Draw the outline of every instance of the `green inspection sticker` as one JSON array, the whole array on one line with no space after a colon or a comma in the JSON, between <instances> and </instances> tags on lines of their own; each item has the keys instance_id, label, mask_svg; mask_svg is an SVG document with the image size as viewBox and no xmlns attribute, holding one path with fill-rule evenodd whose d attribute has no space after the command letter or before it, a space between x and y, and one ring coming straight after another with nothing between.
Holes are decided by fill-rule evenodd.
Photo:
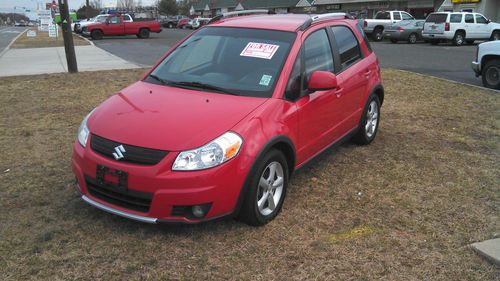
<instances>
[{"instance_id":1,"label":"green inspection sticker","mask_svg":"<svg viewBox=\"0 0 500 281\"><path fill-rule=\"evenodd\" d=\"M272 76L264 74L261 79L259 84L264 86L268 86L270 84L272 77Z\"/></svg>"}]
</instances>

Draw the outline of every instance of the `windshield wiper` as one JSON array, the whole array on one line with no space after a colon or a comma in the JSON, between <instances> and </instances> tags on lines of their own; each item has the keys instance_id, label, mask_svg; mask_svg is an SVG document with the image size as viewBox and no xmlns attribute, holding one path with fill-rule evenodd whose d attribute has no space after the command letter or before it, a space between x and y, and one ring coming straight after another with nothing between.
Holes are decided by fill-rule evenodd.
<instances>
[{"instance_id":1,"label":"windshield wiper","mask_svg":"<svg viewBox=\"0 0 500 281\"><path fill-rule=\"evenodd\" d=\"M168 82L154 74L149 74L149 78L150 77L156 80L162 84L162 85L166 85L167 83Z\"/></svg>"},{"instance_id":2,"label":"windshield wiper","mask_svg":"<svg viewBox=\"0 0 500 281\"><path fill-rule=\"evenodd\" d=\"M238 95L238 94L231 92L226 89L216 86L199 82L190 81L192 82L185 81L177 82L176 82L170 81L165 83L168 85L184 87L192 88L196 88L214 91L226 94L234 95Z\"/></svg>"}]
</instances>

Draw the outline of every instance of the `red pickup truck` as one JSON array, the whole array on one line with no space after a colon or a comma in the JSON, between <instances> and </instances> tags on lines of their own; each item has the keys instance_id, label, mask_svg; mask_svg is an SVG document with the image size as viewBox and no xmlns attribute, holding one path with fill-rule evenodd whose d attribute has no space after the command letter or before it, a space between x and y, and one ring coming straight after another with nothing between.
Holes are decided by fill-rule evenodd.
<instances>
[{"instance_id":1,"label":"red pickup truck","mask_svg":"<svg viewBox=\"0 0 500 281\"><path fill-rule=\"evenodd\" d=\"M138 21L130 22L124 21L123 16L119 14L115 14L107 17L105 21L99 21L88 25L82 28L82 34L95 40L99 40L103 38L103 36L112 36L135 35L139 38L144 39L149 37L151 32L160 33L162 30L159 21L154 20L148 21Z\"/></svg>"}]
</instances>

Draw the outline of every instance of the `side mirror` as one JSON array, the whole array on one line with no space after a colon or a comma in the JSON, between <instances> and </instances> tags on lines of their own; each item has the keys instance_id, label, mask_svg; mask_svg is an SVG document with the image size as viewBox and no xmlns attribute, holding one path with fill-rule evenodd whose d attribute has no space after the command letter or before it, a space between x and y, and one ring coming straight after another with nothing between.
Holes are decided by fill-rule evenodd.
<instances>
[{"instance_id":1,"label":"side mirror","mask_svg":"<svg viewBox=\"0 0 500 281\"><path fill-rule=\"evenodd\" d=\"M336 75L330 72L326 71L314 71L311 75L308 82L307 88L312 91L317 91L333 89L338 87L338 85Z\"/></svg>"},{"instance_id":2,"label":"side mirror","mask_svg":"<svg viewBox=\"0 0 500 281\"><path fill-rule=\"evenodd\" d=\"M486 19L486 23L488 24L492 22L491 21L490 19Z\"/></svg>"}]
</instances>

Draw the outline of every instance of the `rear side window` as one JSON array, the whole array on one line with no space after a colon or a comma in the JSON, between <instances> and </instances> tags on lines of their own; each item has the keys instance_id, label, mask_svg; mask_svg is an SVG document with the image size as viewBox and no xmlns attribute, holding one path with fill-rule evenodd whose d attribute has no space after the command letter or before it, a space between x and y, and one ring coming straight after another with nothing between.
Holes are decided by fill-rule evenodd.
<instances>
[{"instance_id":1,"label":"rear side window","mask_svg":"<svg viewBox=\"0 0 500 281\"><path fill-rule=\"evenodd\" d=\"M438 23L442 23L446 22L447 16L447 14L431 14L427 17L426 22Z\"/></svg>"},{"instance_id":2,"label":"rear side window","mask_svg":"<svg viewBox=\"0 0 500 281\"><path fill-rule=\"evenodd\" d=\"M339 50L341 61L342 68L345 68L351 65L355 62L362 57L361 54L358 42L355 36L352 31L348 28L344 26L333 26L331 28L333 32L336 43Z\"/></svg>"},{"instance_id":3,"label":"rear side window","mask_svg":"<svg viewBox=\"0 0 500 281\"><path fill-rule=\"evenodd\" d=\"M402 19L405 20L413 20L414 18L410 15L406 13L403 13L402 11L401 16L402 14Z\"/></svg>"},{"instance_id":4,"label":"rear side window","mask_svg":"<svg viewBox=\"0 0 500 281\"><path fill-rule=\"evenodd\" d=\"M399 13L395 13L393 14L394 20L401 20L401 15Z\"/></svg>"},{"instance_id":5,"label":"rear side window","mask_svg":"<svg viewBox=\"0 0 500 281\"><path fill-rule=\"evenodd\" d=\"M362 27L360 23L359 22L356 26L357 29L360 34L362 35L364 42L366 45L370 53L373 52L367 36L365 32L364 32Z\"/></svg>"},{"instance_id":6,"label":"rear side window","mask_svg":"<svg viewBox=\"0 0 500 281\"><path fill-rule=\"evenodd\" d=\"M305 71L306 77L309 77L312 72L320 70L321 71L325 71L334 72L334 68L332 52L329 40L327 35L326 30L322 29L313 33L308 37L304 43L304 47Z\"/></svg>"},{"instance_id":7,"label":"rear side window","mask_svg":"<svg viewBox=\"0 0 500 281\"><path fill-rule=\"evenodd\" d=\"M465 17L465 23L474 23L474 18L472 14L466 14Z\"/></svg>"},{"instance_id":8,"label":"rear side window","mask_svg":"<svg viewBox=\"0 0 500 281\"><path fill-rule=\"evenodd\" d=\"M450 23L461 23L462 19L462 14L451 14L450 17Z\"/></svg>"},{"instance_id":9,"label":"rear side window","mask_svg":"<svg viewBox=\"0 0 500 281\"><path fill-rule=\"evenodd\" d=\"M390 13L388 12L380 12L376 14L375 19L381 19L390 20Z\"/></svg>"}]
</instances>

